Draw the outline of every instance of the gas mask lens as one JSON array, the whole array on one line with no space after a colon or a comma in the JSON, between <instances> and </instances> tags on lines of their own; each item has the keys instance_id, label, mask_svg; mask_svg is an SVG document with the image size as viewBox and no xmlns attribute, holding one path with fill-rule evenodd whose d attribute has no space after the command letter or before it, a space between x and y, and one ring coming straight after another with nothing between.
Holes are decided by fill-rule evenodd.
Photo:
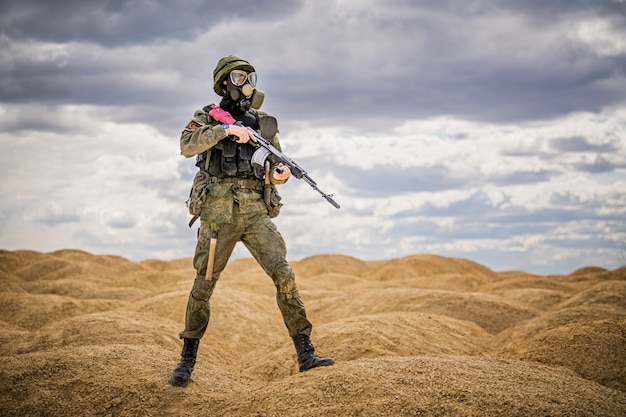
<instances>
[{"instance_id":1,"label":"gas mask lens","mask_svg":"<svg viewBox=\"0 0 626 417\"><path fill-rule=\"evenodd\" d=\"M251 86L254 87L256 86L257 78L256 72L247 73L246 71L240 70L233 70L230 74L230 80L234 86L242 86L248 81Z\"/></svg>"}]
</instances>

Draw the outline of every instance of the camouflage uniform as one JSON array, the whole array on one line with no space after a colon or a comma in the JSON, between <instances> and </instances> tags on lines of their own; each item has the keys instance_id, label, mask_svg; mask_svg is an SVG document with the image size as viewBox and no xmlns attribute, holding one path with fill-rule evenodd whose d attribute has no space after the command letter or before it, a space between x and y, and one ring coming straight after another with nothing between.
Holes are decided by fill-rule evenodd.
<instances>
[{"instance_id":1,"label":"camouflage uniform","mask_svg":"<svg viewBox=\"0 0 626 417\"><path fill-rule=\"evenodd\" d=\"M197 274L187 305L185 328L180 334L181 338L201 339L206 330L210 316L210 298L217 282L237 242L241 241L265 271L272 279L277 290L276 299L285 323L291 337L300 334L310 335L312 326L306 316L305 309L296 284L294 272L286 260L286 246L283 238L268 214L268 210L263 199L263 181L256 179L240 179L236 178L217 178L209 186L208 200L202 213L201 222L194 259L194 264ZM221 140L229 140L219 122L212 120L205 110L197 110L192 121L181 134L181 153L188 157L201 153L213 147ZM209 252L210 233L213 228L218 230L214 269L211 277L207 277L207 267ZM272 144L280 149L278 139L276 135L271 140ZM280 183L285 181L277 181L270 175L273 183ZM259 112L261 118L266 116Z\"/></svg>"},{"instance_id":2,"label":"camouflage uniform","mask_svg":"<svg viewBox=\"0 0 626 417\"><path fill-rule=\"evenodd\" d=\"M223 97L220 106L208 106L196 112L193 119L181 133L180 142L181 153L187 157L197 156L197 165L200 169L194 180L192 195L199 196L190 202L190 211L195 215L200 214L201 221L194 259L196 276L187 304L185 328L179 335L184 342L180 361L172 373L170 383L175 386L184 387L188 385L195 365L199 343L207 328L210 317L210 299L216 284L237 242L242 242L273 281L277 291L276 300L297 352L300 373L316 367L334 365L334 359L317 357L309 336L312 329L296 284L294 272L286 260L286 248L284 240L271 219L280 207L280 200L275 193L275 185L286 181L273 178L277 168L276 161L262 162L264 168L257 168L253 162L254 146L247 142L245 127L260 131L261 135L279 150L276 119L257 110L263 101L264 93L255 88L256 72L249 62L239 57L231 55L219 60L214 72L214 92ZM213 271L208 271L211 243L217 231ZM228 137L227 130L237 137Z\"/></svg>"}]
</instances>

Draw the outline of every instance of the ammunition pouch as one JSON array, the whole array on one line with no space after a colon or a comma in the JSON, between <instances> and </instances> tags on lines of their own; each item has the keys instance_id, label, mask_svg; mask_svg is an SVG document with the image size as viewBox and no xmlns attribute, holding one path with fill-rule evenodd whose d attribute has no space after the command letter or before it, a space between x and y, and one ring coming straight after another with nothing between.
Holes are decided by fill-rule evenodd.
<instances>
[{"instance_id":1,"label":"ammunition pouch","mask_svg":"<svg viewBox=\"0 0 626 417\"><path fill-rule=\"evenodd\" d=\"M198 155L196 165L201 169L207 170L211 176L222 178L234 177L245 178L260 178L261 173L253 169L251 161L255 150L253 146L249 144L239 144L227 138L222 140L215 146L211 150Z\"/></svg>"},{"instance_id":2,"label":"ammunition pouch","mask_svg":"<svg viewBox=\"0 0 626 417\"><path fill-rule=\"evenodd\" d=\"M279 194L277 189L275 185L270 185L269 197L265 196L265 202L268 212L270 218L274 218L278 216L281 208L283 205L281 202L282 198Z\"/></svg>"},{"instance_id":3,"label":"ammunition pouch","mask_svg":"<svg viewBox=\"0 0 626 417\"><path fill-rule=\"evenodd\" d=\"M193 216L200 216L204 207L206 190L208 183L209 185L210 178L209 173L203 170L199 170L196 174L194 178L190 192L189 197L186 203L189 210L189 213Z\"/></svg>"},{"instance_id":4,"label":"ammunition pouch","mask_svg":"<svg viewBox=\"0 0 626 417\"><path fill-rule=\"evenodd\" d=\"M214 182L216 183L209 183L207 187L207 192L205 192L205 202L200 216L201 220L209 222L211 230L219 230L223 224L232 223L233 219L233 210L234 200L232 188L234 184L230 183Z\"/></svg>"},{"instance_id":5,"label":"ammunition pouch","mask_svg":"<svg viewBox=\"0 0 626 417\"><path fill-rule=\"evenodd\" d=\"M282 198L279 194L275 185L271 184L270 177L270 163L267 159L263 162L264 166L265 175L264 182L264 201L270 218L274 218L277 217L283 204L280 202Z\"/></svg>"}]
</instances>

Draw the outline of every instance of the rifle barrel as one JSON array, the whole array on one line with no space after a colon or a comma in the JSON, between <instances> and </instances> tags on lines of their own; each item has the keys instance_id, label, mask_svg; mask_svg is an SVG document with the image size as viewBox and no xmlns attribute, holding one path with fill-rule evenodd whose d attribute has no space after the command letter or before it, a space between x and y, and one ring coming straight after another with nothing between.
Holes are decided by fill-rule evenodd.
<instances>
[{"instance_id":1,"label":"rifle barrel","mask_svg":"<svg viewBox=\"0 0 626 417\"><path fill-rule=\"evenodd\" d=\"M302 179L311 186L314 190L318 192L332 205L338 209L340 209L340 205L333 199L333 195L325 193L317 187L317 183L307 174L307 172L290 158L285 155L259 134L248 126L247 128L257 141L253 145L264 148L279 159L283 164L288 166L296 178Z\"/></svg>"}]
</instances>

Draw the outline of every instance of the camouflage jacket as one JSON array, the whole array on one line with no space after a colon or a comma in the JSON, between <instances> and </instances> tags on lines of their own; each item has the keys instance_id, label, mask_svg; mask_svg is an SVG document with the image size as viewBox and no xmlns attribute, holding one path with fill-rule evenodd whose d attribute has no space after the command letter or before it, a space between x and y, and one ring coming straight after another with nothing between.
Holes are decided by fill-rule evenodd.
<instances>
[{"instance_id":1,"label":"camouflage jacket","mask_svg":"<svg viewBox=\"0 0 626 417\"><path fill-rule=\"evenodd\" d=\"M213 148L222 140L229 140L225 131L222 127L222 123L212 118L204 108L196 111L192 119L181 133L180 140L180 146L181 154L188 158L201 154ZM263 193L261 187L256 189L239 187L235 185L232 190L234 201L240 204L240 212L253 212L267 210L263 198ZM270 182L274 185L285 183L287 180L278 180L274 179L273 174L277 167L277 163L271 160L270 177ZM277 133L273 137L268 139L277 149L281 149ZM265 113L256 111L257 118L272 117ZM263 182L259 179L259 186Z\"/></svg>"}]
</instances>

